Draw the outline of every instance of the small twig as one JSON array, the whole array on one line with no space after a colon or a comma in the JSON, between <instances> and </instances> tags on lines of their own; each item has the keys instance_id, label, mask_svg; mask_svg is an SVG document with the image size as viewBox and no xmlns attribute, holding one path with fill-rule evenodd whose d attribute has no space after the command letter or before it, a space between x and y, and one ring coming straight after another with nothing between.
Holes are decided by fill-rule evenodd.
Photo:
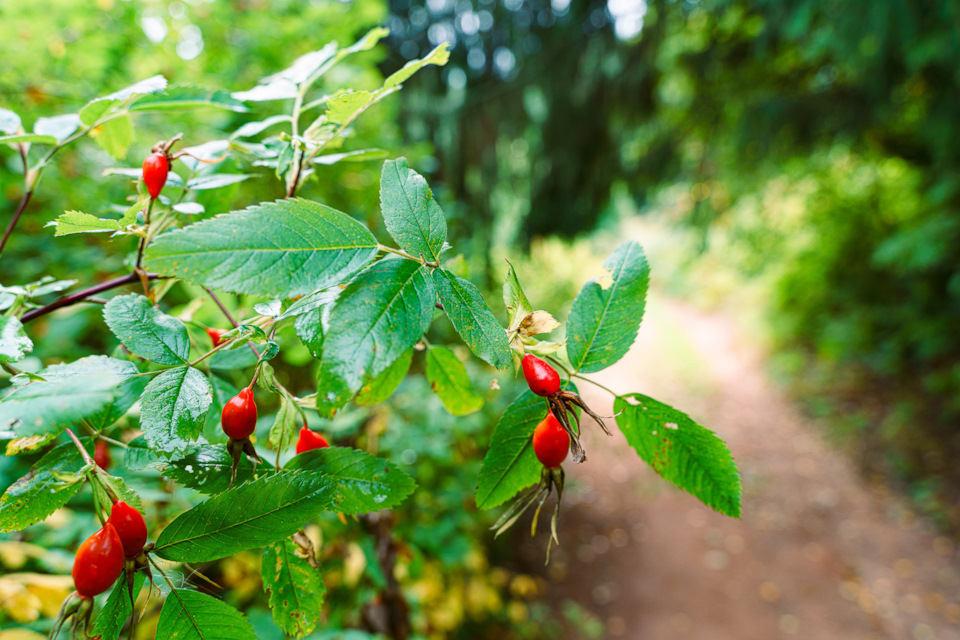
<instances>
[{"instance_id":1,"label":"small twig","mask_svg":"<svg viewBox=\"0 0 960 640\"><path fill-rule=\"evenodd\" d=\"M571 377L586 381L606 391L615 397L621 396L608 387L582 375L575 373L570 375Z\"/></svg>"},{"instance_id":2,"label":"small twig","mask_svg":"<svg viewBox=\"0 0 960 640\"><path fill-rule=\"evenodd\" d=\"M33 194L33 189L28 189L24 194L13 217L8 225L3 237L0 241L0 252L2 252L6 244L22 214L29 202Z\"/></svg>"},{"instance_id":3,"label":"small twig","mask_svg":"<svg viewBox=\"0 0 960 640\"><path fill-rule=\"evenodd\" d=\"M209 288L204 287L204 291L209 295L220 309L224 315L235 329L239 326L237 322L219 299ZM260 354L252 342L248 342L248 345L259 360Z\"/></svg>"},{"instance_id":4,"label":"small twig","mask_svg":"<svg viewBox=\"0 0 960 640\"><path fill-rule=\"evenodd\" d=\"M65 431L80 452L83 459L86 464L90 465L96 463L83 446L79 439L76 435L70 428L66 428Z\"/></svg>"},{"instance_id":5,"label":"small twig","mask_svg":"<svg viewBox=\"0 0 960 640\"><path fill-rule=\"evenodd\" d=\"M438 268L439 264L436 262L427 261L422 257L416 257L403 250L398 249L394 249L385 245L378 244L378 250L384 252L391 253L433 268Z\"/></svg>"},{"instance_id":6,"label":"small twig","mask_svg":"<svg viewBox=\"0 0 960 640\"><path fill-rule=\"evenodd\" d=\"M62 298L50 304L40 308L31 310L23 314L21 321L25 323L61 308L73 305L99 293L128 284L138 282L140 278L137 274L128 274L128 275L115 278ZM145 273L145 277L149 280L159 279L165 277L155 273Z\"/></svg>"},{"instance_id":7,"label":"small twig","mask_svg":"<svg viewBox=\"0 0 960 640\"><path fill-rule=\"evenodd\" d=\"M152 210L157 198L151 198L148 204L144 217L144 222L143 235L140 239L138 246L138 251L134 271L138 276L143 287L145 296L150 297L149 279L146 277L146 273L142 268L142 262L145 249L148 241Z\"/></svg>"}]
</instances>

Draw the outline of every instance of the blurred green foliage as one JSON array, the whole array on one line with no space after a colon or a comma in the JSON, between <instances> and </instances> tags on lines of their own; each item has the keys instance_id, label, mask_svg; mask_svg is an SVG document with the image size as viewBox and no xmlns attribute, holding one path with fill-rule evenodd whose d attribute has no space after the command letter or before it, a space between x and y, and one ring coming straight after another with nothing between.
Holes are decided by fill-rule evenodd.
<instances>
[{"instance_id":1,"label":"blurred green foliage","mask_svg":"<svg viewBox=\"0 0 960 640\"><path fill-rule=\"evenodd\" d=\"M960 74L955 60L960 47L960 4L944 0L911 3L813 0L508 1L391 0L391 24L397 49L408 56L425 51L439 37L455 40L451 62L433 83L438 100L417 93L404 96L407 135L437 144L438 170L475 228L474 242L498 248L545 235L585 234L638 211L663 214L669 223L692 229L694 242L682 244L689 260L719 268L728 289L759 286L763 293L752 299L766 315L782 365L799 392L821 414L833 416L852 434L869 467L893 470L911 481L915 495L940 515L960 525L959 476L948 462L960 453L960 212Z\"/></svg>"}]
</instances>

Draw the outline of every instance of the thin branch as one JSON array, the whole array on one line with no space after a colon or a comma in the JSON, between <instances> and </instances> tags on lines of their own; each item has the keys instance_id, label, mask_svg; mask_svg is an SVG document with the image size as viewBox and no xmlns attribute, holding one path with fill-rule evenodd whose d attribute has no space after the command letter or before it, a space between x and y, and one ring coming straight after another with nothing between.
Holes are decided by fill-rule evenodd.
<instances>
[{"instance_id":1,"label":"thin branch","mask_svg":"<svg viewBox=\"0 0 960 640\"><path fill-rule=\"evenodd\" d=\"M22 214L29 202L33 194L33 189L28 189L24 194L16 211L7 227L3 237L0 241L0 252L1 254L7 242L19 220Z\"/></svg>"},{"instance_id":2,"label":"thin branch","mask_svg":"<svg viewBox=\"0 0 960 640\"><path fill-rule=\"evenodd\" d=\"M419 263L423 265L438 268L439 266L437 262L426 261L423 257L416 257L401 249L394 249L385 245L378 244L378 250L384 252L391 253Z\"/></svg>"},{"instance_id":3,"label":"thin branch","mask_svg":"<svg viewBox=\"0 0 960 640\"><path fill-rule=\"evenodd\" d=\"M608 387L582 375L574 373L570 376L587 382L588 382L606 391L615 397L621 396Z\"/></svg>"},{"instance_id":4,"label":"thin branch","mask_svg":"<svg viewBox=\"0 0 960 640\"><path fill-rule=\"evenodd\" d=\"M209 288L204 287L204 291L208 294L220 309L224 315L235 329L239 326L237 322L219 299ZM260 354L252 342L248 342L248 345L259 360Z\"/></svg>"},{"instance_id":5,"label":"thin branch","mask_svg":"<svg viewBox=\"0 0 960 640\"><path fill-rule=\"evenodd\" d=\"M21 318L21 322L27 322L61 308L73 305L99 293L125 285L138 282L141 278L136 274L128 274L128 275L115 278L62 298L46 306L26 312ZM165 277L155 273L148 273L144 275L149 281Z\"/></svg>"},{"instance_id":6,"label":"thin branch","mask_svg":"<svg viewBox=\"0 0 960 640\"><path fill-rule=\"evenodd\" d=\"M66 428L65 431L80 452L83 459L86 464L95 464L94 460L83 446L74 432L70 428Z\"/></svg>"}]
</instances>

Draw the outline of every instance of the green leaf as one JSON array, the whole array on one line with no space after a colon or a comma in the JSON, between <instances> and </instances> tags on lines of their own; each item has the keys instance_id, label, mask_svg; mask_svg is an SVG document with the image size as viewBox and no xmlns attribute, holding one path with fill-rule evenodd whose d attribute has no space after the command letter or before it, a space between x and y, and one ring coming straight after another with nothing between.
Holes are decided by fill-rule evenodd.
<instances>
[{"instance_id":1,"label":"green leaf","mask_svg":"<svg viewBox=\"0 0 960 640\"><path fill-rule=\"evenodd\" d=\"M191 445L184 453L169 461L161 460L153 465L166 477L193 490L209 495L221 493L227 490L230 480L232 461L224 445ZM273 466L266 462L256 465L243 455L238 467L235 486L239 486L254 479L257 468L263 474Z\"/></svg>"},{"instance_id":2,"label":"green leaf","mask_svg":"<svg viewBox=\"0 0 960 640\"><path fill-rule=\"evenodd\" d=\"M54 474L77 472L84 464L81 455L71 441L54 448L33 465L29 473L12 484L0 498L0 532L20 531L46 518L67 503L82 487L83 483L68 484L56 478Z\"/></svg>"},{"instance_id":3,"label":"green leaf","mask_svg":"<svg viewBox=\"0 0 960 640\"><path fill-rule=\"evenodd\" d=\"M408 62L405 66L387 78L383 86L385 89L400 85L424 67L428 65L432 65L443 66L448 62L450 54L448 49L449 43L443 42L434 49L425 57L421 59Z\"/></svg>"},{"instance_id":4,"label":"green leaf","mask_svg":"<svg viewBox=\"0 0 960 640\"><path fill-rule=\"evenodd\" d=\"M211 374L210 379L213 396L213 402L209 408L202 432L207 441L216 444L225 444L229 438L223 432L220 426L222 410L227 401L239 393L239 389L231 383L217 375ZM251 356L246 366L256 362L252 353L248 348L245 353ZM244 353L244 350L237 352L220 352L214 355L234 353Z\"/></svg>"},{"instance_id":5,"label":"green leaf","mask_svg":"<svg viewBox=\"0 0 960 640\"><path fill-rule=\"evenodd\" d=\"M137 216L147 205L149 198L142 198L132 206L127 209L119 220L112 218L100 218L81 211L64 211L56 220L52 220L43 226L48 227L53 227L57 230L52 234L57 237L70 235L76 233L102 233L113 230L115 236L119 232L124 231L129 225L137 223Z\"/></svg>"},{"instance_id":6,"label":"green leaf","mask_svg":"<svg viewBox=\"0 0 960 640\"><path fill-rule=\"evenodd\" d=\"M708 506L723 514L737 518L741 517L741 484L738 470L730 452L722 440L711 431L693 421L689 416L669 406L641 394L634 393L615 398L614 409L617 414L616 421L629 443L646 463L665 479L697 497Z\"/></svg>"},{"instance_id":7,"label":"green leaf","mask_svg":"<svg viewBox=\"0 0 960 640\"><path fill-rule=\"evenodd\" d=\"M525 317L534 312L534 310L522 289L512 264L508 262L508 272L504 280L503 287L503 300L507 311L508 319L508 329L512 331L516 330Z\"/></svg>"},{"instance_id":8,"label":"green leaf","mask_svg":"<svg viewBox=\"0 0 960 640\"><path fill-rule=\"evenodd\" d=\"M101 125L91 133L98 145L117 159L123 159L134 140L134 131L131 119L125 115L108 121Z\"/></svg>"},{"instance_id":9,"label":"green leaf","mask_svg":"<svg viewBox=\"0 0 960 640\"><path fill-rule=\"evenodd\" d=\"M48 222L45 226L54 226L56 237L80 233L92 233L115 232L121 228L118 219L102 219L84 212L73 210L68 210L52 221Z\"/></svg>"},{"instance_id":10,"label":"green leaf","mask_svg":"<svg viewBox=\"0 0 960 640\"><path fill-rule=\"evenodd\" d=\"M310 352L313 357L318 359L322 357L323 330L322 319L323 310L320 308L315 308L301 315L297 316L294 322L295 331L297 335Z\"/></svg>"},{"instance_id":11,"label":"green leaf","mask_svg":"<svg viewBox=\"0 0 960 640\"><path fill-rule=\"evenodd\" d=\"M279 316L278 320L282 320L288 318L303 315L311 311L330 304L336 300L342 290L339 286L333 286L335 287L320 289L300 298L296 301L285 311Z\"/></svg>"},{"instance_id":12,"label":"green leaf","mask_svg":"<svg viewBox=\"0 0 960 640\"><path fill-rule=\"evenodd\" d=\"M5 134L12 134L18 131L22 124L20 116L14 112L9 110L0 108L0 133Z\"/></svg>"},{"instance_id":13,"label":"green leaf","mask_svg":"<svg viewBox=\"0 0 960 640\"><path fill-rule=\"evenodd\" d=\"M81 376L65 378L60 380L31 382L15 390L0 401L0 430L13 428L18 437L59 432L63 429L91 418L106 409L115 399L118 392L117 388L121 381L119 377L107 373L96 377Z\"/></svg>"},{"instance_id":14,"label":"green leaf","mask_svg":"<svg viewBox=\"0 0 960 640\"><path fill-rule=\"evenodd\" d=\"M393 464L363 451L340 447L328 447L308 451L297 455L287 463L285 469L321 472L337 482L332 509L347 514L364 513L394 507L403 502L416 488L416 484L412 478Z\"/></svg>"},{"instance_id":15,"label":"green leaf","mask_svg":"<svg viewBox=\"0 0 960 640\"><path fill-rule=\"evenodd\" d=\"M23 326L19 318L12 316L1 316L0 321L0 362L9 363L18 361L33 349L33 343L23 330Z\"/></svg>"},{"instance_id":16,"label":"green leaf","mask_svg":"<svg viewBox=\"0 0 960 640\"><path fill-rule=\"evenodd\" d=\"M567 353L571 363L577 371L588 372L599 371L615 363L626 354L635 340L644 311L645 299L649 281L649 267L642 249L636 241L628 241L620 245L604 262L604 268L610 272L612 282L605 288L595 280L586 283L574 301L569 315L567 335Z\"/></svg>"},{"instance_id":17,"label":"green leaf","mask_svg":"<svg viewBox=\"0 0 960 640\"><path fill-rule=\"evenodd\" d=\"M103 97L102 99L123 101L135 96L153 94L164 90L167 86L167 81L164 76L157 74L141 81L135 83L115 92Z\"/></svg>"},{"instance_id":18,"label":"green leaf","mask_svg":"<svg viewBox=\"0 0 960 640\"><path fill-rule=\"evenodd\" d=\"M414 349L410 348L386 369L374 378L366 382L359 391L355 399L356 404L362 406L370 406L384 402L393 394L406 375L412 363Z\"/></svg>"},{"instance_id":19,"label":"green leaf","mask_svg":"<svg viewBox=\"0 0 960 640\"><path fill-rule=\"evenodd\" d=\"M81 123L77 114L66 114L58 116L38 118L34 126L34 133L53 137L59 142L63 141L77 130Z\"/></svg>"},{"instance_id":20,"label":"green leaf","mask_svg":"<svg viewBox=\"0 0 960 640\"><path fill-rule=\"evenodd\" d=\"M315 568L303 555L303 550L290 538L267 545L263 550L262 565L262 577L264 589L269 597L269 603L275 623L287 635L301 637L311 633L319 621L325 593L325 588L319 568Z\"/></svg>"},{"instance_id":21,"label":"green leaf","mask_svg":"<svg viewBox=\"0 0 960 640\"><path fill-rule=\"evenodd\" d=\"M212 401L212 390L206 377L198 370L192 367L184 366L165 371L152 380L145 389L141 403L141 426L147 442L154 448L167 454L185 450L191 441L196 440L202 429L208 409Z\"/></svg>"},{"instance_id":22,"label":"green leaf","mask_svg":"<svg viewBox=\"0 0 960 640\"><path fill-rule=\"evenodd\" d=\"M336 94L327 101L328 107L326 113L327 121L343 125L349 123L371 104L375 96L367 91L347 91Z\"/></svg>"},{"instance_id":23,"label":"green leaf","mask_svg":"<svg viewBox=\"0 0 960 640\"><path fill-rule=\"evenodd\" d=\"M318 409L323 414L330 415L354 396L367 378L376 377L420 339L432 320L436 297L433 285L425 268L413 261L393 257L380 260L358 276L339 297L331 313L329 330L325 332L319 379Z\"/></svg>"},{"instance_id":24,"label":"green leaf","mask_svg":"<svg viewBox=\"0 0 960 640\"><path fill-rule=\"evenodd\" d=\"M244 181L254 176L247 174L210 174L193 178L187 181L186 188L193 190L211 190L220 188Z\"/></svg>"},{"instance_id":25,"label":"green leaf","mask_svg":"<svg viewBox=\"0 0 960 640\"><path fill-rule=\"evenodd\" d=\"M261 121L248 122L237 129L230 137L231 140L250 137L257 135L273 125L281 123L290 122L291 116L284 114L271 116Z\"/></svg>"},{"instance_id":26,"label":"green leaf","mask_svg":"<svg viewBox=\"0 0 960 640\"><path fill-rule=\"evenodd\" d=\"M82 376L86 377L115 376L122 380L118 386L113 401L95 413L86 417L83 421L97 431L110 426L122 417L140 397L149 380L136 374L140 373L132 362L103 356L88 356L70 363L58 364L47 367L39 372L42 377L50 381Z\"/></svg>"},{"instance_id":27,"label":"green leaf","mask_svg":"<svg viewBox=\"0 0 960 640\"><path fill-rule=\"evenodd\" d=\"M150 269L194 283L231 292L286 298L304 294L347 280L369 263L376 255L378 244L373 235L362 225L339 211L307 200L289 199L260 205L207 220L157 237L147 250L147 263Z\"/></svg>"},{"instance_id":28,"label":"green leaf","mask_svg":"<svg viewBox=\"0 0 960 640\"><path fill-rule=\"evenodd\" d=\"M438 295L446 313L458 333L473 353L497 369L507 368L512 363L506 332L490 310L477 287L470 282L442 269L436 269L433 273Z\"/></svg>"},{"instance_id":29,"label":"green leaf","mask_svg":"<svg viewBox=\"0 0 960 640\"><path fill-rule=\"evenodd\" d=\"M447 411L456 416L464 416L479 410L483 404L483 399L476 393L463 364L452 351L445 347L439 346L429 348L426 360L426 374L432 388L441 400Z\"/></svg>"},{"instance_id":30,"label":"green leaf","mask_svg":"<svg viewBox=\"0 0 960 640\"><path fill-rule=\"evenodd\" d=\"M335 164L344 161L354 162L381 159L387 156L387 152L380 149L372 148L370 149L358 150L331 154L327 154L314 157L310 160L311 163L326 166Z\"/></svg>"},{"instance_id":31,"label":"green leaf","mask_svg":"<svg viewBox=\"0 0 960 640\"><path fill-rule=\"evenodd\" d=\"M336 482L322 473L288 473L258 479L215 496L180 515L160 533L154 551L160 558L181 562L203 562L219 559L247 549L257 548L292 535L306 523L332 504Z\"/></svg>"},{"instance_id":32,"label":"green leaf","mask_svg":"<svg viewBox=\"0 0 960 640\"><path fill-rule=\"evenodd\" d=\"M189 357L190 343L188 333L184 323L178 319L163 313L144 296L136 294L113 297L105 306L103 314L106 324L122 343L134 354L156 363L168 365L175 365L185 363Z\"/></svg>"},{"instance_id":33,"label":"green leaf","mask_svg":"<svg viewBox=\"0 0 960 640\"><path fill-rule=\"evenodd\" d=\"M15 134L0 136L0 144L7 143L7 144L22 143L32 143L52 145L56 145L58 141L55 137L47 135L43 135L32 133L23 133L21 134Z\"/></svg>"},{"instance_id":34,"label":"green leaf","mask_svg":"<svg viewBox=\"0 0 960 640\"><path fill-rule=\"evenodd\" d=\"M286 394L282 394L280 407L276 415L274 423L269 432L268 439L268 443L272 446L279 448L283 445L288 447L295 441L298 430L298 420L299 412L296 405Z\"/></svg>"},{"instance_id":35,"label":"green leaf","mask_svg":"<svg viewBox=\"0 0 960 640\"><path fill-rule=\"evenodd\" d=\"M135 100L128 109L133 112L149 111L153 112L174 111L203 108L219 108L237 112L245 112L249 109L241 102L232 98L228 92L221 90L212 90L201 87L182 85L168 87L164 92L146 95Z\"/></svg>"},{"instance_id":36,"label":"green leaf","mask_svg":"<svg viewBox=\"0 0 960 640\"><path fill-rule=\"evenodd\" d=\"M120 500L135 508L140 512L144 511L142 503L138 494L130 488L122 478L111 475L105 471L98 468L96 472L98 478L118 496ZM112 500L107 499L103 504L111 504Z\"/></svg>"},{"instance_id":37,"label":"green leaf","mask_svg":"<svg viewBox=\"0 0 960 640\"><path fill-rule=\"evenodd\" d=\"M99 640L118 640L121 632L132 611L130 597L126 580L122 579L116 582L113 589L96 618L91 636L95 637L99 636ZM145 578L145 573L139 572L134 575L133 596L134 602L141 591Z\"/></svg>"},{"instance_id":38,"label":"green leaf","mask_svg":"<svg viewBox=\"0 0 960 640\"><path fill-rule=\"evenodd\" d=\"M438 262L446 241L447 229L444 215L425 179L415 171L409 168L405 158L385 161L381 174L380 195L381 207L387 230L401 248L415 256L421 256L432 262Z\"/></svg>"},{"instance_id":39,"label":"green leaf","mask_svg":"<svg viewBox=\"0 0 960 640\"><path fill-rule=\"evenodd\" d=\"M155 637L167 640L256 640L256 635L247 617L231 606L209 595L182 589L174 589L167 597L160 614Z\"/></svg>"},{"instance_id":40,"label":"green leaf","mask_svg":"<svg viewBox=\"0 0 960 640\"><path fill-rule=\"evenodd\" d=\"M547 405L544 399L525 389L505 411L494 430L489 449L483 461L480 471L476 496L477 505L482 509L489 509L505 502L525 488L538 482L541 476L542 467L532 449L532 436L536 427L547 415Z\"/></svg>"}]
</instances>

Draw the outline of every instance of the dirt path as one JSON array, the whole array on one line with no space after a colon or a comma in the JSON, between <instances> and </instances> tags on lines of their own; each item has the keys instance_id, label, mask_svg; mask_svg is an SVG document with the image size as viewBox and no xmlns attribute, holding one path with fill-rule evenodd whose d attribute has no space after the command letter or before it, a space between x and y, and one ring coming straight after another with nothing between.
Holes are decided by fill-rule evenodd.
<instances>
[{"instance_id":1,"label":"dirt path","mask_svg":"<svg viewBox=\"0 0 960 640\"><path fill-rule=\"evenodd\" d=\"M607 623L605 637L635 640L762 640L796 638L816 640L906 639L913 640L960 640L960 561L952 541L938 536L890 492L867 484L843 456L833 452L795 407L765 378L761 359L725 317L698 312L677 302L653 298L635 347L621 363L597 376L597 380L619 392L640 391L681 408L723 436L741 467L744 483L744 516L741 522L718 515L661 480L641 462L620 433L609 439L594 428L584 440L591 460L567 471L575 480L561 512L561 548L546 571L549 578L548 597L558 605L571 599ZM608 395L581 383L581 392L606 413L612 405ZM542 561L543 539L527 547L531 562ZM571 629L568 639L584 637Z\"/></svg>"}]
</instances>

